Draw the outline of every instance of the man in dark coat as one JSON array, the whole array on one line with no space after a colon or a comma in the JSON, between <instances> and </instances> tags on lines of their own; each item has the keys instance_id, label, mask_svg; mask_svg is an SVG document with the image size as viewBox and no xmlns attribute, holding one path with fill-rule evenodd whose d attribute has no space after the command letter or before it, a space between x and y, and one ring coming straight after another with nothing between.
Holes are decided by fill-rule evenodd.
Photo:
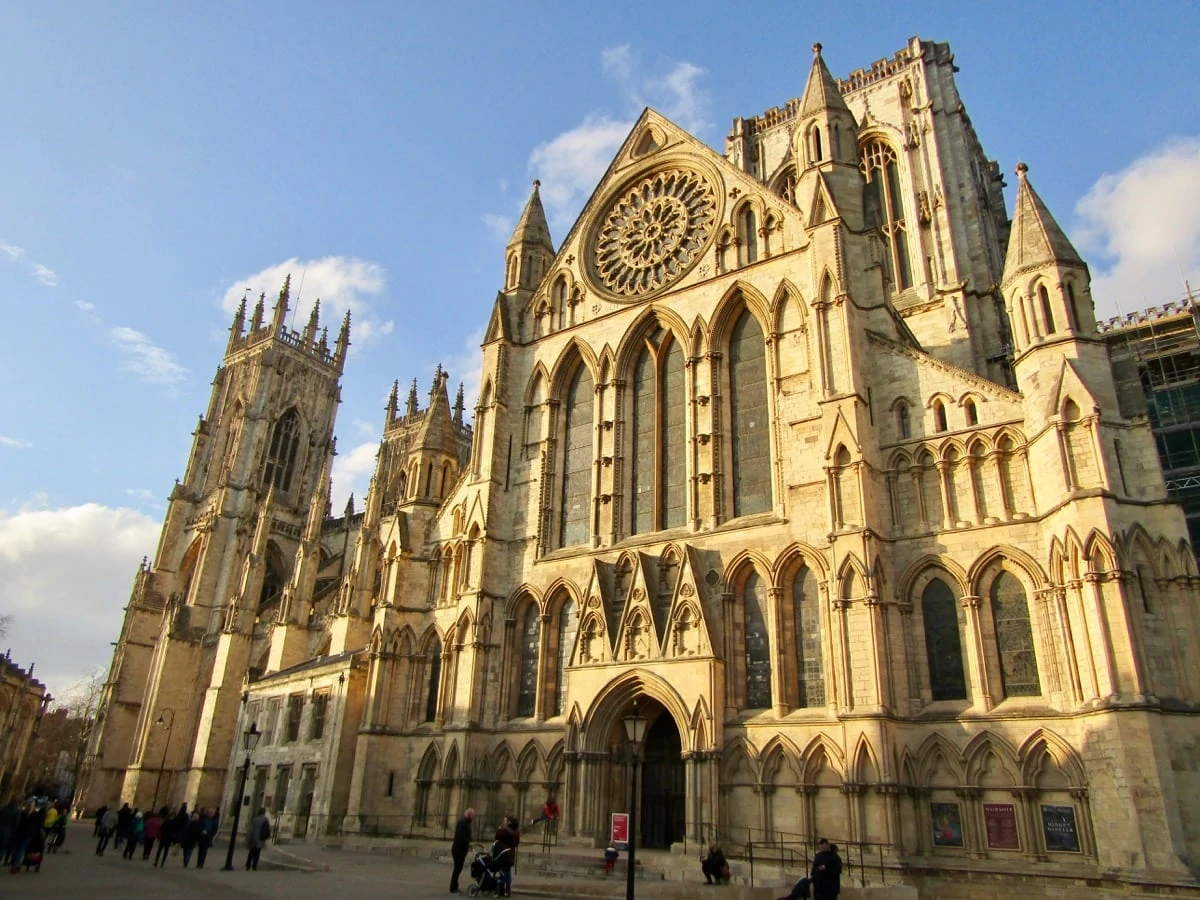
<instances>
[{"instance_id":1,"label":"man in dark coat","mask_svg":"<svg viewBox=\"0 0 1200 900\"><path fill-rule=\"evenodd\" d=\"M247 870L257 870L262 849L270 838L272 833L272 826L266 811L265 807L260 807L251 821L247 831L246 840L248 851L245 866Z\"/></svg>"},{"instance_id":2,"label":"man in dark coat","mask_svg":"<svg viewBox=\"0 0 1200 900\"><path fill-rule=\"evenodd\" d=\"M498 896L511 896L512 868L515 862L515 853L520 841L518 821L515 816L506 816L501 826L496 832L493 845L492 853L498 872Z\"/></svg>"},{"instance_id":3,"label":"man in dark coat","mask_svg":"<svg viewBox=\"0 0 1200 900\"><path fill-rule=\"evenodd\" d=\"M814 900L835 900L840 891L840 879L842 864L836 848L827 839L821 838L818 844L818 851L813 860L811 883Z\"/></svg>"},{"instance_id":4,"label":"man in dark coat","mask_svg":"<svg viewBox=\"0 0 1200 900\"><path fill-rule=\"evenodd\" d=\"M458 882L472 838L472 821L475 816L474 808L468 808L457 822L451 849L453 864L453 868L450 883L450 893L459 893Z\"/></svg>"}]
</instances>

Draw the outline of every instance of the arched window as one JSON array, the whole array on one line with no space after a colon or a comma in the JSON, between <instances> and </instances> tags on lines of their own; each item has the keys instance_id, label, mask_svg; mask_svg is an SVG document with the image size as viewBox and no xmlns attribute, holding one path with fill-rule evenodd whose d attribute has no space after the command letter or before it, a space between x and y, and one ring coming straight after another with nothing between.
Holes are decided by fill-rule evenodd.
<instances>
[{"instance_id":1,"label":"arched window","mask_svg":"<svg viewBox=\"0 0 1200 900\"><path fill-rule=\"evenodd\" d=\"M824 706L825 697L819 593L818 582L812 570L803 565L796 574L792 583L792 594L795 660L797 679L797 695L796 706L800 708Z\"/></svg>"},{"instance_id":2,"label":"arched window","mask_svg":"<svg viewBox=\"0 0 1200 900\"><path fill-rule=\"evenodd\" d=\"M263 480L264 487L274 486L278 490L285 492L289 491L293 477L299 444L300 420L295 408L284 413L276 422L273 428L264 467Z\"/></svg>"},{"instance_id":3,"label":"arched window","mask_svg":"<svg viewBox=\"0 0 1200 900\"><path fill-rule=\"evenodd\" d=\"M1005 696L1041 696L1041 690L1026 593L1020 580L1008 571L1002 571L991 584L991 608Z\"/></svg>"},{"instance_id":4,"label":"arched window","mask_svg":"<svg viewBox=\"0 0 1200 900\"><path fill-rule=\"evenodd\" d=\"M634 368L633 379L632 438L631 533L640 534L684 525L686 516L685 387L683 352L669 332L658 326L647 336Z\"/></svg>"},{"instance_id":5,"label":"arched window","mask_svg":"<svg viewBox=\"0 0 1200 900\"><path fill-rule=\"evenodd\" d=\"M933 701L967 699L956 598L950 588L941 579L932 579L924 590L921 602L930 683Z\"/></svg>"},{"instance_id":6,"label":"arched window","mask_svg":"<svg viewBox=\"0 0 1200 900\"><path fill-rule=\"evenodd\" d=\"M569 665L578 629L578 614L576 605L572 599L566 599L559 612L558 635L558 664L555 705L557 715L563 715L566 711L566 672Z\"/></svg>"},{"instance_id":7,"label":"arched window","mask_svg":"<svg viewBox=\"0 0 1200 900\"><path fill-rule=\"evenodd\" d=\"M859 166L866 180L864 202L867 225L879 228L889 247L886 261L889 279L897 290L903 290L912 286L905 217L899 178L897 158L894 149L884 141L876 139L863 146Z\"/></svg>"},{"instance_id":8,"label":"arched window","mask_svg":"<svg viewBox=\"0 0 1200 900\"><path fill-rule=\"evenodd\" d=\"M934 402L933 410L934 414L935 432L940 433L948 430L948 425L946 411L943 402L938 400Z\"/></svg>"},{"instance_id":9,"label":"arched window","mask_svg":"<svg viewBox=\"0 0 1200 900\"><path fill-rule=\"evenodd\" d=\"M765 347L762 329L747 309L741 315L732 330L729 348L730 445L732 450L731 469L733 512L734 517L771 510L772 504L770 470L770 445L768 418Z\"/></svg>"},{"instance_id":10,"label":"arched window","mask_svg":"<svg viewBox=\"0 0 1200 900\"><path fill-rule=\"evenodd\" d=\"M1044 322L1045 332L1048 335L1057 331L1047 289L1044 285L1039 285L1037 291L1040 307Z\"/></svg>"},{"instance_id":11,"label":"arched window","mask_svg":"<svg viewBox=\"0 0 1200 900\"><path fill-rule=\"evenodd\" d=\"M820 128L814 126L812 130L812 161L815 163L823 161L823 152L821 134Z\"/></svg>"},{"instance_id":12,"label":"arched window","mask_svg":"<svg viewBox=\"0 0 1200 900\"><path fill-rule=\"evenodd\" d=\"M509 255L506 277L506 285L509 289L515 287L517 283L517 274L518 258L516 254Z\"/></svg>"},{"instance_id":13,"label":"arched window","mask_svg":"<svg viewBox=\"0 0 1200 900\"><path fill-rule=\"evenodd\" d=\"M739 216L739 229L743 252L743 264L748 264L756 262L758 258L757 228L756 217L754 209L747 206Z\"/></svg>"},{"instance_id":14,"label":"arched window","mask_svg":"<svg viewBox=\"0 0 1200 900\"><path fill-rule=\"evenodd\" d=\"M743 645L745 672L745 707L749 709L768 708L771 704L771 671L769 642L764 612L766 597L764 582L756 572L752 572L742 585Z\"/></svg>"},{"instance_id":15,"label":"arched window","mask_svg":"<svg viewBox=\"0 0 1200 900\"><path fill-rule=\"evenodd\" d=\"M535 715L538 675L540 636L539 610L535 603L530 603L525 613L520 634L520 668L516 716L527 717Z\"/></svg>"},{"instance_id":16,"label":"arched window","mask_svg":"<svg viewBox=\"0 0 1200 900\"><path fill-rule=\"evenodd\" d=\"M1083 331L1083 323L1072 282L1068 281L1065 286L1067 305L1067 312L1070 328L1077 331Z\"/></svg>"},{"instance_id":17,"label":"arched window","mask_svg":"<svg viewBox=\"0 0 1200 900\"><path fill-rule=\"evenodd\" d=\"M970 426L978 425L978 418L977 409L975 403L972 399L968 398L964 403L964 408L966 423Z\"/></svg>"},{"instance_id":18,"label":"arched window","mask_svg":"<svg viewBox=\"0 0 1200 900\"><path fill-rule=\"evenodd\" d=\"M904 402L900 402L897 406L897 413L899 433L902 440L912 438L911 429L910 412L908 404Z\"/></svg>"},{"instance_id":19,"label":"arched window","mask_svg":"<svg viewBox=\"0 0 1200 900\"><path fill-rule=\"evenodd\" d=\"M590 508L593 452L593 380L586 366L580 364L566 392L561 462L562 479L560 497L558 546L564 547L585 543L589 535Z\"/></svg>"},{"instance_id":20,"label":"arched window","mask_svg":"<svg viewBox=\"0 0 1200 900\"><path fill-rule=\"evenodd\" d=\"M428 651L427 660L428 675L424 722L432 722L436 719L439 694L441 671L441 655L442 647L440 639L435 637Z\"/></svg>"},{"instance_id":21,"label":"arched window","mask_svg":"<svg viewBox=\"0 0 1200 900\"><path fill-rule=\"evenodd\" d=\"M553 304L557 320L557 329L560 330L566 327L568 306L567 289L565 278L561 277L555 283L553 298Z\"/></svg>"}]
</instances>

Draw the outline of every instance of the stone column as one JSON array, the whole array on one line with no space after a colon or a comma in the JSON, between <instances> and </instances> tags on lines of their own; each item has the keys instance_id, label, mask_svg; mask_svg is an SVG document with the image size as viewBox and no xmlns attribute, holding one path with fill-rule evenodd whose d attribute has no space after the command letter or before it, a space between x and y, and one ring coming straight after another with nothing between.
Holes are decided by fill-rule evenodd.
<instances>
[{"instance_id":1,"label":"stone column","mask_svg":"<svg viewBox=\"0 0 1200 900\"><path fill-rule=\"evenodd\" d=\"M1066 591L1061 585L1051 588L1064 644L1063 650L1065 657L1073 702L1078 703L1083 700L1083 693L1079 670L1077 649L1066 603Z\"/></svg>"},{"instance_id":2,"label":"stone column","mask_svg":"<svg viewBox=\"0 0 1200 900\"><path fill-rule=\"evenodd\" d=\"M549 641L549 627L551 616L543 612L539 617L539 640L538 663L535 700L535 721L542 722L546 719L545 712L547 687L546 683L547 673L547 657Z\"/></svg>"},{"instance_id":3,"label":"stone column","mask_svg":"<svg viewBox=\"0 0 1200 900\"><path fill-rule=\"evenodd\" d=\"M1077 653L1083 660L1081 680L1083 699L1090 701L1098 699L1100 695L1100 689L1096 665L1095 651L1092 643L1089 616L1084 612L1083 579L1073 579L1068 584L1074 599L1073 605L1077 612L1082 645Z\"/></svg>"},{"instance_id":4,"label":"stone column","mask_svg":"<svg viewBox=\"0 0 1200 900\"><path fill-rule=\"evenodd\" d=\"M986 712L994 706L994 700L980 618L981 597L972 595L961 597L960 603L966 614L968 635L968 666L972 700L980 704Z\"/></svg>"},{"instance_id":5,"label":"stone column","mask_svg":"<svg viewBox=\"0 0 1200 900\"><path fill-rule=\"evenodd\" d=\"M735 595L727 590L721 594L723 619L723 647L725 683L725 703L727 716L735 715L738 708L738 699L742 692L737 690L737 666L735 649L736 645L734 624L735 612Z\"/></svg>"},{"instance_id":6,"label":"stone column","mask_svg":"<svg viewBox=\"0 0 1200 900\"><path fill-rule=\"evenodd\" d=\"M790 707L787 696L787 688L784 676L787 666L783 649L789 644L783 638L781 599L784 591L777 587L768 587L767 591L771 620L771 653L774 663L771 667L771 686L774 712L778 718L786 715Z\"/></svg>"}]
</instances>

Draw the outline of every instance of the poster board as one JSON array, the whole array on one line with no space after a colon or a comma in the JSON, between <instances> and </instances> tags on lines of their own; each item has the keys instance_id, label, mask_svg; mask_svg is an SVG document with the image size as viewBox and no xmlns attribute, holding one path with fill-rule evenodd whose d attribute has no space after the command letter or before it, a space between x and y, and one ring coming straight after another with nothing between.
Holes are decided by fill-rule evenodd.
<instances>
[{"instance_id":1,"label":"poster board","mask_svg":"<svg viewBox=\"0 0 1200 900\"><path fill-rule=\"evenodd\" d=\"M1074 806L1041 805L1044 841L1046 850L1053 852L1080 852L1079 839Z\"/></svg>"},{"instance_id":2,"label":"poster board","mask_svg":"<svg viewBox=\"0 0 1200 900\"><path fill-rule=\"evenodd\" d=\"M959 803L935 802L930 804L930 808L932 823L933 841L934 847L964 847L960 808Z\"/></svg>"},{"instance_id":3,"label":"poster board","mask_svg":"<svg viewBox=\"0 0 1200 900\"><path fill-rule=\"evenodd\" d=\"M611 813L611 829L610 833L612 845L619 849L624 849L628 846L629 834L629 815L626 813Z\"/></svg>"},{"instance_id":4,"label":"poster board","mask_svg":"<svg viewBox=\"0 0 1200 900\"><path fill-rule=\"evenodd\" d=\"M1011 850L1020 850L1020 845L1014 805L1005 803L984 803L983 808L987 845L988 849Z\"/></svg>"}]
</instances>

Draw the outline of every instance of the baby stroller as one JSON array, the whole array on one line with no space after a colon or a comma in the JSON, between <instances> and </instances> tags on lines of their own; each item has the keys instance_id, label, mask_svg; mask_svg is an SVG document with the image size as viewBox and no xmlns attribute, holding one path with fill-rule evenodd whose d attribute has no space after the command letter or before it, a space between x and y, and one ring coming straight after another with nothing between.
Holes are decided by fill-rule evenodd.
<instances>
[{"instance_id":1,"label":"baby stroller","mask_svg":"<svg viewBox=\"0 0 1200 900\"><path fill-rule=\"evenodd\" d=\"M467 892L470 897L483 896L501 896L503 888L501 881L501 875L504 861L511 858L512 852L511 848L499 848L493 845L493 850L499 851L495 856L490 852L479 850L471 864L470 874L475 883L468 886Z\"/></svg>"}]
</instances>

